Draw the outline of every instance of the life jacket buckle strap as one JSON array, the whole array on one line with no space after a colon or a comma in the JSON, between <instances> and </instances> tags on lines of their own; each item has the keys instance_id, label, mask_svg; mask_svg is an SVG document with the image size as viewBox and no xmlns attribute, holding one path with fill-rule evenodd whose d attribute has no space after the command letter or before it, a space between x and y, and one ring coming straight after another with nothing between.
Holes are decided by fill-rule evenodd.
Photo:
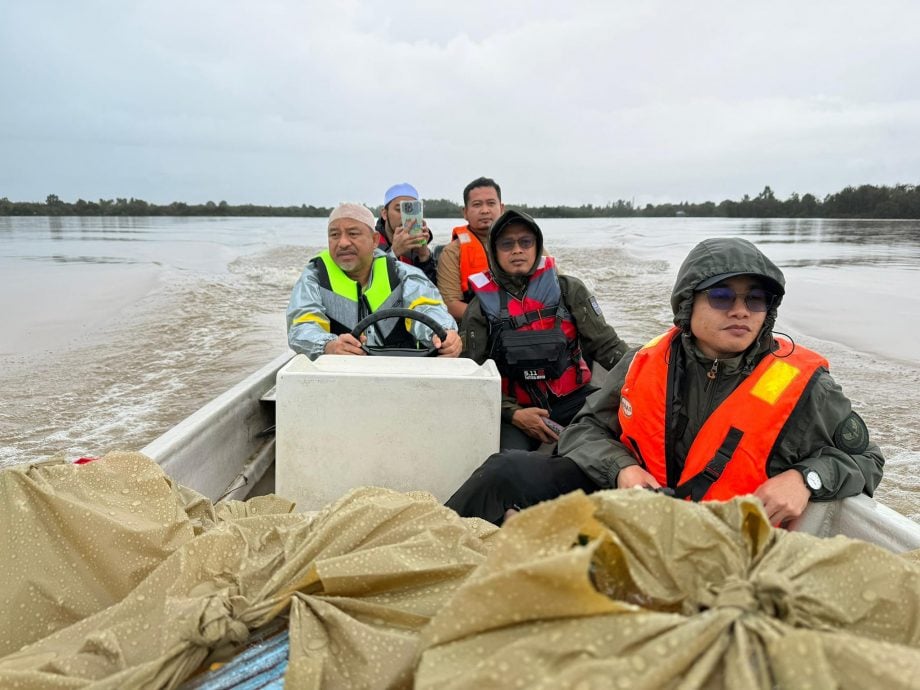
<instances>
[{"instance_id":1,"label":"life jacket buckle strap","mask_svg":"<svg viewBox=\"0 0 920 690\"><path fill-rule=\"evenodd\" d=\"M701 501L714 483L720 478L726 467L731 460L744 432L731 426L717 452L702 471L676 488L675 493L677 497L684 498L688 496L695 502Z\"/></svg>"}]
</instances>

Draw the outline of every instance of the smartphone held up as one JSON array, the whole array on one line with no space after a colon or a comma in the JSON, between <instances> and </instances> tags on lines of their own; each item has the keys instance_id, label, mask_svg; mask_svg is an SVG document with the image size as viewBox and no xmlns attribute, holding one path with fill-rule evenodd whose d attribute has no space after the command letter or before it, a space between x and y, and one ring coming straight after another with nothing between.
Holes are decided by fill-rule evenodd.
<instances>
[{"instance_id":1,"label":"smartphone held up","mask_svg":"<svg viewBox=\"0 0 920 690\"><path fill-rule=\"evenodd\" d=\"M399 202L402 225L410 236L420 236L423 232L423 204L421 200L403 200Z\"/></svg>"}]
</instances>

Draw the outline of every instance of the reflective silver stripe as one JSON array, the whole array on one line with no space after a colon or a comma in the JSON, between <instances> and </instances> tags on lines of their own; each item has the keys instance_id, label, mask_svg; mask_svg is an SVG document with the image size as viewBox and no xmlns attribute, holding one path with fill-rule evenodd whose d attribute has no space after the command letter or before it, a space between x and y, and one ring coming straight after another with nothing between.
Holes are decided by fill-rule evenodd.
<instances>
[{"instance_id":1,"label":"reflective silver stripe","mask_svg":"<svg viewBox=\"0 0 920 690\"><path fill-rule=\"evenodd\" d=\"M341 296L330 290L320 288L322 303L329 319L338 323L349 330L353 329L358 322L358 316L360 307L358 302ZM377 311L397 306L401 303L403 295L403 284L401 283L381 305ZM387 338L392 332L395 327L399 325L400 319L393 318L377 322L375 327L383 338Z\"/></svg>"},{"instance_id":2,"label":"reflective silver stripe","mask_svg":"<svg viewBox=\"0 0 920 690\"><path fill-rule=\"evenodd\" d=\"M358 322L359 304L355 301L341 296L330 290L321 287L321 299L327 315L330 320L337 322L349 330L353 328Z\"/></svg>"},{"instance_id":3,"label":"reflective silver stripe","mask_svg":"<svg viewBox=\"0 0 920 690\"><path fill-rule=\"evenodd\" d=\"M403 283L399 283L401 284L390 294L377 311L392 308L401 305L403 293ZM395 328L399 326L402 320L398 318L394 318L376 322L375 326L384 339L388 338Z\"/></svg>"}]
</instances>

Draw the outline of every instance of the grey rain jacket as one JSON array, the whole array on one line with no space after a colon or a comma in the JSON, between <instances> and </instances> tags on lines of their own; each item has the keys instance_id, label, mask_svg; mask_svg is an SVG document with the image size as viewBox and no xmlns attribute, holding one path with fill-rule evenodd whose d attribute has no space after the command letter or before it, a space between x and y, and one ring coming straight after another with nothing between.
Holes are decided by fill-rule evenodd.
<instances>
[{"instance_id":1,"label":"grey rain jacket","mask_svg":"<svg viewBox=\"0 0 920 690\"><path fill-rule=\"evenodd\" d=\"M669 366L678 368L679 389L673 402L677 429L684 424L683 433L675 434L674 445L677 457L683 460L704 421L751 372L758 362L775 348L771 333L784 290L783 272L748 241L737 238L716 238L703 241L689 253L678 273L671 299L675 325L682 330L679 356ZM871 496L881 480L884 459L878 446L869 440L862 421L851 408L851 403L827 371L822 369L814 385L807 389L789 419L767 463L767 475L771 477L789 469L816 470L824 486L812 495L815 500L830 500L865 493ZM710 360L700 353L690 332L690 318L695 286L714 277L726 278L738 274L755 274L767 280L778 296L777 303L769 310L758 338L746 352L728 360ZM622 431L618 419L619 396L630 364L635 354L635 349L621 359L601 389L593 394L559 440L558 453L573 460L602 488L616 488L617 473L625 467L639 463L618 440ZM865 442L849 448L855 432L861 431ZM706 376L714 366L717 374L713 381Z\"/></svg>"},{"instance_id":2,"label":"grey rain jacket","mask_svg":"<svg viewBox=\"0 0 920 690\"><path fill-rule=\"evenodd\" d=\"M613 327L607 323L594 298L582 281L574 277L559 274L563 304L573 317L583 354L607 369L611 369L627 351L628 345L620 339ZM537 245L536 257L540 257L544 252L543 234L532 217L509 208L494 222L489 235L489 261L490 271L499 285L516 298L522 297L539 262L535 262L526 276L513 276L506 273L492 257L496 257L495 243L500 233L511 222L523 222L535 233ZM461 356L468 357L480 363L489 358L493 344L487 318L481 309L479 300L476 296L470 303L462 321L460 333L464 348ZM510 423L514 412L522 407L513 396L504 396L502 402L502 422Z\"/></svg>"},{"instance_id":3,"label":"grey rain jacket","mask_svg":"<svg viewBox=\"0 0 920 690\"><path fill-rule=\"evenodd\" d=\"M322 354L327 343L338 336L329 332L328 313L330 301L336 299L335 294L320 287L318 272L311 259L293 288L286 315L289 347L294 351L315 359ZM436 287L420 269L394 259L401 284L381 308L396 307L415 309L431 317L446 330L456 330L456 323L447 310ZM433 331L418 321L410 320L409 330L419 342L426 343L431 341ZM366 332L369 346L379 346L383 344L379 339L377 329L371 328ZM387 254L377 247L373 255L375 259ZM356 323L359 317L357 303L354 316ZM391 329L395 320L388 323ZM378 322L386 326L388 322Z\"/></svg>"}]
</instances>

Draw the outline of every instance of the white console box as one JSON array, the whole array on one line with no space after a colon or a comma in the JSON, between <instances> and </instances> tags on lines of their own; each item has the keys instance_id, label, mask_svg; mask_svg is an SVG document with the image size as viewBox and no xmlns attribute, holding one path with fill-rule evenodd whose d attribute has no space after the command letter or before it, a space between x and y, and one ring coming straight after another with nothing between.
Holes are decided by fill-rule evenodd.
<instances>
[{"instance_id":1,"label":"white console box","mask_svg":"<svg viewBox=\"0 0 920 690\"><path fill-rule=\"evenodd\" d=\"M480 365L469 359L366 356L321 356L314 361L298 354L277 375L276 442L276 493L295 502L299 511L317 510L358 486L379 486L401 491L426 490L443 503L489 455L498 451L501 394L499 373L491 359Z\"/></svg>"}]
</instances>

